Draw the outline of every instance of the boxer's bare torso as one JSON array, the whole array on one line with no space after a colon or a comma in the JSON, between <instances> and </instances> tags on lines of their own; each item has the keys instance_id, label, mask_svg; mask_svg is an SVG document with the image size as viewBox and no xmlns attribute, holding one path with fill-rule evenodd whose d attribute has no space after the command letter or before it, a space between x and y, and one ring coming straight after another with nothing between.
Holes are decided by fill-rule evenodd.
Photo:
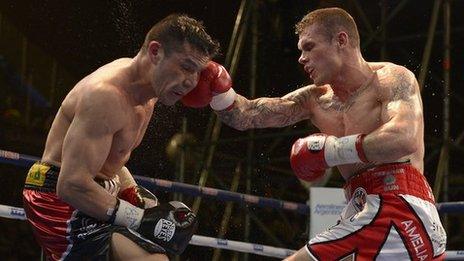
<instances>
[{"instance_id":1,"label":"boxer's bare torso","mask_svg":"<svg viewBox=\"0 0 464 261\"><path fill-rule=\"evenodd\" d=\"M126 88L129 84L130 73L127 69L131 62L131 59L119 59L100 68L79 82L70 92L64 100L54 120L49 133L42 159L45 162L60 166L62 158L62 153L63 145L66 135L74 135L68 134L68 130L75 118L76 112L80 112L84 109L96 110L92 114L100 114L105 117L104 111L111 112L119 112L117 117L107 118L103 121L97 117L86 119L91 121L91 124L108 124L108 120L112 121L116 120L117 129L112 137L111 146L109 153L100 170L96 177L108 179L114 177L128 160L133 150L139 145L146 130L150 119L152 115L155 102L155 98L140 100L136 100L132 94L130 88ZM92 99L96 103L106 98L109 93L112 93L108 99L113 101L100 104L96 104L90 108L82 108L83 105L87 107L93 102L88 100L82 103L83 99Z\"/></svg>"},{"instance_id":2,"label":"boxer's bare torso","mask_svg":"<svg viewBox=\"0 0 464 261\"><path fill-rule=\"evenodd\" d=\"M410 160L413 166L422 172L424 151L423 140L423 128L421 99L417 88L415 93L410 93L408 82L394 76L396 70L400 69L399 66L387 63L383 64L378 64L370 66L375 70L375 74L368 81L366 85L362 86L347 99L343 102L335 95L330 86L326 85L321 87L311 86L310 89L313 89L309 104L310 110L312 114L310 118L312 122L321 132L339 137L361 133L368 134L374 132L390 121L392 116L389 112L389 107L395 106L394 102L395 96L405 96L414 107L407 108L417 110L417 117L409 120L414 121L420 121L418 128L414 131L417 142L421 144L415 152L397 159L397 161L405 161ZM346 178L359 170L368 166L365 164L340 165L338 167L341 173ZM378 144L379 148L381 149L382 144Z\"/></svg>"},{"instance_id":3,"label":"boxer's bare torso","mask_svg":"<svg viewBox=\"0 0 464 261\"><path fill-rule=\"evenodd\" d=\"M227 124L238 129L277 127L287 126L308 118L323 133L340 137L358 133L372 134L373 139L366 138L364 146L367 154L373 155L369 164L353 164L337 166L345 179L371 164L408 160L419 170L423 172L423 157L424 153L423 134L422 104L419 89L414 77L406 68L389 63L368 63L373 72L358 89L343 99L335 95L330 85L316 86L312 85L301 88L281 98L261 98L251 101L241 96L237 98L234 110L218 112L219 117ZM398 157L387 147L387 143L377 143L376 140L393 128L392 124L409 126L408 137L413 137L418 145L414 152ZM393 138L388 143L401 142L402 138L397 140ZM384 157L375 156L383 153Z\"/></svg>"}]
</instances>

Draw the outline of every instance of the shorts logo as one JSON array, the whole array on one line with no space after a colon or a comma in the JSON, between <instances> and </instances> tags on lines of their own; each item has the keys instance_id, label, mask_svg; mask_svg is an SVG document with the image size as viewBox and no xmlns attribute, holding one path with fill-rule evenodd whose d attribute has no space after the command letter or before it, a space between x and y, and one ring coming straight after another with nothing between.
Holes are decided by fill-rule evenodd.
<instances>
[{"instance_id":1,"label":"shorts logo","mask_svg":"<svg viewBox=\"0 0 464 261\"><path fill-rule=\"evenodd\" d=\"M383 180L384 186L384 191L386 191L399 190L399 186L396 183L396 179L394 175L388 174L390 175L386 175Z\"/></svg>"},{"instance_id":2,"label":"shorts logo","mask_svg":"<svg viewBox=\"0 0 464 261\"><path fill-rule=\"evenodd\" d=\"M385 176L385 177L383 181L385 185L390 185L394 183L395 183L396 179L393 175L389 175Z\"/></svg>"},{"instance_id":3,"label":"shorts logo","mask_svg":"<svg viewBox=\"0 0 464 261\"><path fill-rule=\"evenodd\" d=\"M34 164L30 169L27 175L25 183L31 185L39 186L43 186L45 181L46 173L49 171L50 167L48 166L43 165L39 164Z\"/></svg>"},{"instance_id":4,"label":"shorts logo","mask_svg":"<svg viewBox=\"0 0 464 261\"><path fill-rule=\"evenodd\" d=\"M359 212L363 210L366 202L366 197L367 193L365 189L361 187L359 187L354 191L352 200L353 204L354 207L357 212Z\"/></svg>"},{"instance_id":5,"label":"shorts logo","mask_svg":"<svg viewBox=\"0 0 464 261\"><path fill-rule=\"evenodd\" d=\"M154 237L164 241L169 242L172 238L175 232L176 228L174 223L168 220L164 219L160 219L157 223L154 230Z\"/></svg>"}]
</instances>

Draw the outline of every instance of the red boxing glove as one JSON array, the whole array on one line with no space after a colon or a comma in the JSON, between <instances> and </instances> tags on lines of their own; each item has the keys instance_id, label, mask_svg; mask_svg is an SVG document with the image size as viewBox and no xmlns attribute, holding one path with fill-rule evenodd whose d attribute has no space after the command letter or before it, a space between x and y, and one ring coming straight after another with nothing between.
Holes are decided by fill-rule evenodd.
<instances>
[{"instance_id":1,"label":"red boxing glove","mask_svg":"<svg viewBox=\"0 0 464 261\"><path fill-rule=\"evenodd\" d=\"M221 65L210 60L205 69L201 72L199 80L195 88L184 96L183 96L181 100L184 105L190 107L197 108L206 107L209 103L214 110L222 110L230 108L234 103L236 94L232 88L232 81L226 69Z\"/></svg>"},{"instance_id":2,"label":"red boxing glove","mask_svg":"<svg viewBox=\"0 0 464 261\"><path fill-rule=\"evenodd\" d=\"M299 139L293 144L290 157L291 167L299 179L309 181L313 181L322 176L327 168L338 165L349 164L364 162L368 162L363 149L362 144L365 135L361 134L347 136L339 138L320 133L316 133L305 138Z\"/></svg>"},{"instance_id":3,"label":"red boxing glove","mask_svg":"<svg viewBox=\"0 0 464 261\"><path fill-rule=\"evenodd\" d=\"M321 177L325 172L328 167L325 160L324 153L324 149L326 137L325 135L314 134L305 138L299 139L294 143L291 150L290 159L290 163L293 170L298 178L307 181L313 181Z\"/></svg>"}]
</instances>

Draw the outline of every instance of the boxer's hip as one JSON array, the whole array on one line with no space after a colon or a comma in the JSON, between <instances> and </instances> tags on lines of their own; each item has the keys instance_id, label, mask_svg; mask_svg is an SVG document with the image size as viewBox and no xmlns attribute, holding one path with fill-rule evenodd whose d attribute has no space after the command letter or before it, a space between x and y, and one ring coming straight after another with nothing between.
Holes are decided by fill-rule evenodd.
<instances>
[{"instance_id":1,"label":"boxer's hip","mask_svg":"<svg viewBox=\"0 0 464 261\"><path fill-rule=\"evenodd\" d=\"M29 170L26 178L24 188L29 190L52 193L56 193L56 187L60 170L60 168L54 165L40 161L33 164ZM98 177L93 179L104 188L112 195L117 196L119 189L119 182L117 182L116 177L112 179L103 179Z\"/></svg>"},{"instance_id":2,"label":"boxer's hip","mask_svg":"<svg viewBox=\"0 0 464 261\"><path fill-rule=\"evenodd\" d=\"M356 194L356 191L363 190L368 194L383 194L387 193L409 195L420 198L434 204L435 200L431 189L423 174L422 174L413 166L408 162L403 163L393 163L375 166L349 178L344 187L346 199L349 200Z\"/></svg>"},{"instance_id":3,"label":"boxer's hip","mask_svg":"<svg viewBox=\"0 0 464 261\"><path fill-rule=\"evenodd\" d=\"M27 175L23 192L23 203L27 218L32 226L36 239L46 252L48 257L53 260L58 260L66 256L76 244L94 232L110 225L94 219L77 210L57 197L56 192L56 186L58 179L60 168L56 166L41 162L36 162L29 170ZM119 183L112 180L95 179L94 180L107 190L111 194L116 196L119 190Z\"/></svg>"}]
</instances>

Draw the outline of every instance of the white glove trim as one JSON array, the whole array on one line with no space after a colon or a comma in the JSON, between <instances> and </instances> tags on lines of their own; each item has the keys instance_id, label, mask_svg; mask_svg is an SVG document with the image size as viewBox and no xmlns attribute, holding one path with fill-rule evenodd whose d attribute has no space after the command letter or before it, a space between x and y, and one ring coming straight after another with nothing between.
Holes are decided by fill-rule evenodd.
<instances>
[{"instance_id":1,"label":"white glove trim","mask_svg":"<svg viewBox=\"0 0 464 261\"><path fill-rule=\"evenodd\" d=\"M142 218L144 214L144 210L140 208L134 206L125 200L119 199L120 203L119 202L119 207L117 210L115 219L114 224L127 227L133 230L135 230L140 226Z\"/></svg>"},{"instance_id":2,"label":"white glove trim","mask_svg":"<svg viewBox=\"0 0 464 261\"><path fill-rule=\"evenodd\" d=\"M210 103L211 108L214 110L219 111L223 110L227 108L234 103L236 96L236 92L232 89L234 88L230 88L228 91L217 95L213 97Z\"/></svg>"},{"instance_id":3,"label":"white glove trim","mask_svg":"<svg viewBox=\"0 0 464 261\"><path fill-rule=\"evenodd\" d=\"M327 165L331 167L339 165L358 163L361 163L362 161L359 156L356 146L356 142L359 134L354 135L346 136L338 138L334 136L328 136L325 143L325 147L324 154Z\"/></svg>"}]
</instances>

